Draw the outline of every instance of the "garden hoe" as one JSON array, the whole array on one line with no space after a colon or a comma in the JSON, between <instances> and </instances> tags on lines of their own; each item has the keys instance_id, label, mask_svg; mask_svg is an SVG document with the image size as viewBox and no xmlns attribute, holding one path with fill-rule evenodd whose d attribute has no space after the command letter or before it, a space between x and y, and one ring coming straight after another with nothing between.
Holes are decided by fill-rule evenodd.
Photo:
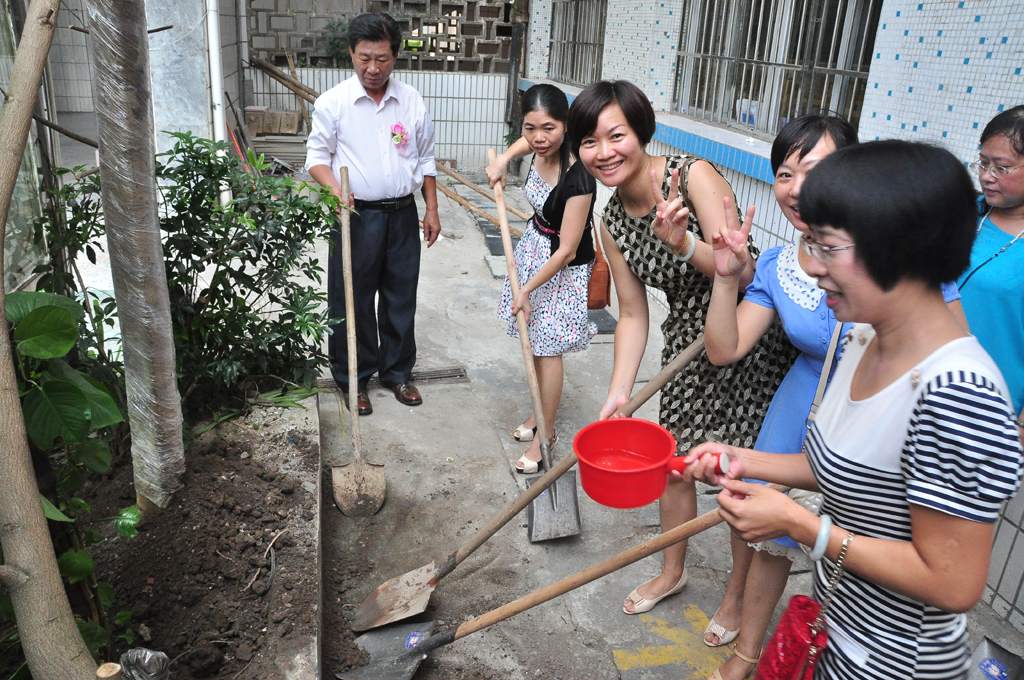
<instances>
[{"instance_id":1,"label":"garden hoe","mask_svg":"<svg viewBox=\"0 0 1024 680\"><path fill-rule=\"evenodd\" d=\"M429 652L557 597L691 537L724 521L717 508L620 554L503 606L468 621L457 627L447 627L435 633L429 633L433 623L406 624L363 634L354 641L370 653L370 664L335 675L342 680L410 680ZM785 490L777 485L769 485L772 489Z\"/></svg>"},{"instance_id":2,"label":"garden hoe","mask_svg":"<svg viewBox=\"0 0 1024 680\"><path fill-rule=\"evenodd\" d=\"M576 535L581 531L575 471L561 477L530 504L528 512L528 537L531 543ZM550 435L541 400L534 358L529 338L527 321L524 313L521 309L516 318L530 390L533 413L537 427L536 436L539 440L543 467L550 471L553 466L550 449ZM502 240L513 302L518 298L520 290L511 241L503 189L499 182L494 188ZM489 163L495 163L495 149L488 149ZM528 488L536 480L530 480L527 484Z\"/></svg>"},{"instance_id":3,"label":"garden hoe","mask_svg":"<svg viewBox=\"0 0 1024 680\"><path fill-rule=\"evenodd\" d=\"M349 412L351 416L353 459L348 464L332 467L332 481L336 504L347 517L368 517L374 515L382 505L386 492L386 482L383 466L368 463L362 459L358 409L356 401L358 388L357 375L357 353L351 256L350 211L345 206L341 210L341 232L346 308L345 326L347 331ZM342 194L347 201L349 194L348 168L343 166L340 170Z\"/></svg>"},{"instance_id":4,"label":"garden hoe","mask_svg":"<svg viewBox=\"0 0 1024 680\"><path fill-rule=\"evenodd\" d=\"M441 566L433 562L389 580L377 587L366 599L356 613L352 626L353 631L364 631L417 615L426 610L431 595L440 580L450 573L471 554L578 462L574 452L560 461L539 478L518 498L467 543L449 556ZM645 385L625 404L616 411L616 415L630 416L674 377L705 348L703 335L699 335L696 340L669 363Z\"/></svg>"}]
</instances>

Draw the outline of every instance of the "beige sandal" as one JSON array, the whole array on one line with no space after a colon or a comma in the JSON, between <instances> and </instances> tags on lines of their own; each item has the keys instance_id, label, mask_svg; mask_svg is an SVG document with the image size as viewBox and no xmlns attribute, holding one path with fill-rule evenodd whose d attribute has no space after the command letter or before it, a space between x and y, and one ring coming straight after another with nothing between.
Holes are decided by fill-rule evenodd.
<instances>
[{"instance_id":1,"label":"beige sandal","mask_svg":"<svg viewBox=\"0 0 1024 680\"><path fill-rule=\"evenodd\" d=\"M638 614L647 612L654 608L659 602L667 597L678 593L686 586L688 579L688 571L684 568L683 572L678 582L671 590L660 596L648 599L641 596L638 591L640 585L632 591L627 598L627 601L632 602L634 606L633 612L627 610L623 604L623 612L628 615ZM642 585L646 585L655 579L653 579Z\"/></svg>"},{"instance_id":2,"label":"beige sandal","mask_svg":"<svg viewBox=\"0 0 1024 680\"><path fill-rule=\"evenodd\" d=\"M737 649L734 648L733 651L735 656L739 658L742 661L752 666L750 670L743 678L748 678L753 673L760 658L760 652L756 658L748 657ZM719 667L707 680L724 680Z\"/></svg>"},{"instance_id":3,"label":"beige sandal","mask_svg":"<svg viewBox=\"0 0 1024 680\"><path fill-rule=\"evenodd\" d=\"M717 610L715 614L710 620L703 634L702 638L705 645L712 648L721 647L735 641L741 629L731 630L727 629L716 621ZM711 644L706 639L709 634L717 636L719 640L719 644Z\"/></svg>"}]
</instances>

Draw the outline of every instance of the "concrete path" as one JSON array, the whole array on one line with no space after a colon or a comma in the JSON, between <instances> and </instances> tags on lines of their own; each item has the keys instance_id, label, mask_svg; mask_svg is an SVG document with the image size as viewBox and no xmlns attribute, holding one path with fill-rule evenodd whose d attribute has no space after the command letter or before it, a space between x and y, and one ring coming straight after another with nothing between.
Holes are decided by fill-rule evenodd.
<instances>
[{"instance_id":1,"label":"concrete path","mask_svg":"<svg viewBox=\"0 0 1024 680\"><path fill-rule=\"evenodd\" d=\"M417 322L418 369L464 367L469 380L461 384L421 384L424 404L415 408L402 407L383 387L370 390L375 413L361 419L364 456L386 464L388 497L378 516L363 520L347 519L334 508L324 508L336 516L325 522L325 554L358 554L373 568L347 604L355 606L380 583L419 566L444 559L513 500L526 486L510 465L527 449L510 435L531 410L519 341L508 337L494 313L502 284L485 264L486 245L474 217L442 195L440 199L443 238L423 253ZM648 615L625 616L620 607L631 589L659 572L660 556L651 557L536 608L431 653L415 680L471 678L590 680L704 679L729 655L703 646L701 633L720 602L731 566L727 526L721 525L691 540L687 561L691 582L680 595L664 601ZM533 545L526 538L526 513L510 523L437 586L428 614L439 624L458 624L656 536L657 509L615 510L596 505L580 488L581 536ZM569 454L574 433L595 419L605 396L612 366L612 335L600 335L586 352L565 356L565 392L556 426L560 439L554 450L556 459ZM324 465L347 461L351 452L338 427L337 399L320 400ZM664 311L652 301L652 329L639 378L646 381L658 371ZM810 574L794 574L783 602L793 593L809 591ZM712 490L705 489L699 504L701 513L717 506ZM636 415L656 421L656 399ZM509 187L509 199L527 210L521 190ZM477 196L464 188L456 190L466 198Z\"/></svg>"}]
</instances>

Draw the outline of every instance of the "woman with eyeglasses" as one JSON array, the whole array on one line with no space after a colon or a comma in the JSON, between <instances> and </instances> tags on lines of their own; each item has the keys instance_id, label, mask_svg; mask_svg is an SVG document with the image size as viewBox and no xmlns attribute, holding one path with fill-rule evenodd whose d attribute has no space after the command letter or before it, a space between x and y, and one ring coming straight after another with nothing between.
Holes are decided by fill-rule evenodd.
<instances>
[{"instance_id":1,"label":"woman with eyeglasses","mask_svg":"<svg viewBox=\"0 0 1024 680\"><path fill-rule=\"evenodd\" d=\"M1024 460L1006 385L995 362L955 318L945 302L940 285L966 270L976 225L974 188L965 167L947 150L898 140L849 145L824 158L809 172L800 192L800 219L810 226L805 273L815 279L837 321L857 324L843 336L844 352L800 452L786 455L708 443L691 450L683 477L724 486L718 498L724 518L745 541L762 541L785 536L812 548L815 599L832 597L827 616L828 643L814 670L815 680L963 679L970 661L965 613L980 599L987 577L994 530L1003 503L1018 491ZM823 494L820 517L779 491L740 480L746 476ZM780 657L775 651L760 658L763 677L779 677ZM711 453L729 453L730 465L726 475L716 474ZM845 570L833 581L838 563Z\"/></svg>"},{"instance_id":2,"label":"woman with eyeglasses","mask_svg":"<svg viewBox=\"0 0 1024 680\"><path fill-rule=\"evenodd\" d=\"M651 155L647 148L656 130L656 117L647 96L629 81L602 81L586 87L569 108L568 133L574 153L597 180L615 190L603 213L601 235L616 288L619 309L611 382L599 417L608 418L629 399L646 346L649 331L648 286L664 291L670 308L662 329L664 340L662 364L667 364L703 332L714 271L711 239L724 225L722 197L734 198L729 183L709 162L692 155ZM709 439L749 446L754 442L769 401L795 357L795 350L778 328L767 334L737 367L717 368L702 354L661 390L659 422L674 434L680 452ZM684 589L688 576L685 567L686 541L666 549L661 574L632 590L622 606L626 615L648 612L661 600ZM675 479L658 502L662 529L667 530L697 516L696 486ZM752 260L739 276L746 284L754 276Z\"/></svg>"},{"instance_id":3,"label":"woman with eyeglasses","mask_svg":"<svg viewBox=\"0 0 1024 680\"><path fill-rule=\"evenodd\" d=\"M800 191L808 172L837 149L858 143L855 130L846 120L835 116L812 115L792 120L776 135L770 157L775 175L774 194L782 212L800 236L797 241L762 252L754 278L739 302L740 284L735 272L743 270L750 258L746 245L754 209L750 208L744 226L735 232L727 225L715 242L716 274L705 333L708 358L716 365L728 365L742 358L777 319L800 354L773 398L753 449L773 453L792 453L800 451L807 432L805 425L816 392L833 334L838 323L825 301L825 292L807 272L818 247L808 240L808 225L802 220L799 205ZM786 536L750 546L734 534L732 538L733 570L722 604L705 631L705 645L718 646L736 640L735 655L717 670L713 680L737 680L751 673L775 608L785 588L792 565L807 566L807 556L798 544ZM820 495L800 492L793 495L814 512L820 504ZM944 297L960 315L955 283L943 287Z\"/></svg>"},{"instance_id":4,"label":"woman with eyeglasses","mask_svg":"<svg viewBox=\"0 0 1024 680\"><path fill-rule=\"evenodd\" d=\"M1017 106L996 115L982 131L979 159L969 166L977 172L983 196L979 203L980 213L977 236L971 255L970 265L961 277L962 303L972 331L999 366L1010 388L1018 429L1024 438L1024 106Z\"/></svg>"}]
</instances>

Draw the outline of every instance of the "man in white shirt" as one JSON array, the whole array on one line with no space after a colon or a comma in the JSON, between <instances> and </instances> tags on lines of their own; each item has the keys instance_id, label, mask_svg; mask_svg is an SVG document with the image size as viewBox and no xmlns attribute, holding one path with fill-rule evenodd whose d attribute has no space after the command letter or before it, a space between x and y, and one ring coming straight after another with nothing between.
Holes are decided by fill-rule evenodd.
<instances>
[{"instance_id":1,"label":"man in white shirt","mask_svg":"<svg viewBox=\"0 0 1024 680\"><path fill-rule=\"evenodd\" d=\"M353 275L358 364L357 407L360 415L373 413L366 386L375 371L400 402L414 407L423 401L410 379L416 356L414 325L420 258L418 216L412 193L421 189L427 208L423 220L423 237L430 248L440 232L436 193L433 124L420 94L413 87L390 78L403 37L397 23L389 14L367 13L353 19L346 33L356 75L325 92L316 100L307 147L306 167L314 179L357 210L351 217ZM331 317L346 317L340 239L337 234L328 267L328 298ZM335 326L328 342L332 373L341 390L349 395L346 332L345 321ZM341 196L339 168L348 166L351 197Z\"/></svg>"}]
</instances>

